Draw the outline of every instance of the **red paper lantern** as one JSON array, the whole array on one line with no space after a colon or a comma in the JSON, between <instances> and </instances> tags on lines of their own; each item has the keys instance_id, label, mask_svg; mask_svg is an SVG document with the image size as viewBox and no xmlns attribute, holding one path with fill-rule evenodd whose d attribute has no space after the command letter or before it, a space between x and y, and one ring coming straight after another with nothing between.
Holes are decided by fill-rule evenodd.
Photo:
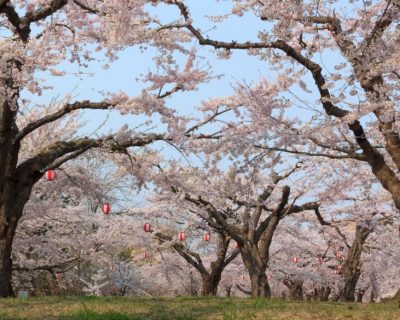
<instances>
[{"instance_id":1,"label":"red paper lantern","mask_svg":"<svg viewBox=\"0 0 400 320\"><path fill-rule=\"evenodd\" d=\"M145 223L143 227L144 231L147 232L151 232L151 224L147 223Z\"/></svg>"},{"instance_id":2,"label":"red paper lantern","mask_svg":"<svg viewBox=\"0 0 400 320\"><path fill-rule=\"evenodd\" d=\"M186 237L185 233L182 231L180 231L178 236L180 241L184 241Z\"/></svg>"},{"instance_id":3,"label":"red paper lantern","mask_svg":"<svg viewBox=\"0 0 400 320\"><path fill-rule=\"evenodd\" d=\"M209 235L208 233L203 236L204 241L209 241L210 239L210 233Z\"/></svg>"},{"instance_id":4,"label":"red paper lantern","mask_svg":"<svg viewBox=\"0 0 400 320\"><path fill-rule=\"evenodd\" d=\"M292 260L294 263L298 263L300 259L299 257L293 257Z\"/></svg>"},{"instance_id":5,"label":"red paper lantern","mask_svg":"<svg viewBox=\"0 0 400 320\"><path fill-rule=\"evenodd\" d=\"M46 171L46 177L48 181L53 181L56 177L56 171L54 170L50 170Z\"/></svg>"},{"instance_id":6,"label":"red paper lantern","mask_svg":"<svg viewBox=\"0 0 400 320\"><path fill-rule=\"evenodd\" d=\"M101 209L104 214L108 215L110 212L111 208L109 203L104 203L103 205L102 203Z\"/></svg>"}]
</instances>

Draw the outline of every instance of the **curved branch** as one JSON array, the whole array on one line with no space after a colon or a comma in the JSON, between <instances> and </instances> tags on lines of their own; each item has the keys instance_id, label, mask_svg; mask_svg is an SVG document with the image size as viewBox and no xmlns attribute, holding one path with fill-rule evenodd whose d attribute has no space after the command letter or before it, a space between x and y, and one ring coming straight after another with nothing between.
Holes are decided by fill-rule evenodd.
<instances>
[{"instance_id":1,"label":"curved branch","mask_svg":"<svg viewBox=\"0 0 400 320\"><path fill-rule=\"evenodd\" d=\"M103 110L107 109L112 105L107 102L98 102L98 103L85 100L81 102L75 102L71 104L67 104L60 110L50 115L44 117L36 121L29 124L21 130L19 132L14 139L14 143L21 141L25 136L44 125L52 122L57 120L61 118L65 115L77 110L88 109L99 110Z\"/></svg>"},{"instance_id":2,"label":"curved branch","mask_svg":"<svg viewBox=\"0 0 400 320\"><path fill-rule=\"evenodd\" d=\"M209 274L205 267L204 266L201 258L200 255L190 250L182 244L180 243L176 242L172 243L172 247L190 264L195 268L202 274ZM168 236L164 235L160 233L156 233L155 236L158 239L162 242L172 242L172 238Z\"/></svg>"},{"instance_id":3,"label":"curved branch","mask_svg":"<svg viewBox=\"0 0 400 320\"><path fill-rule=\"evenodd\" d=\"M156 141L165 140L164 134L147 134L125 140L127 141L119 142L115 141L113 137L109 137L104 139L98 139L82 138L70 141L59 141L54 143L35 156L22 162L17 168L17 174L25 176L29 176L35 172L42 172L56 160L70 153L74 153L75 156L79 155L85 151L94 148L105 148L112 152L117 152L126 153L126 148L133 147L139 147L144 146ZM60 165L70 159L65 159L65 161L60 160Z\"/></svg>"}]
</instances>

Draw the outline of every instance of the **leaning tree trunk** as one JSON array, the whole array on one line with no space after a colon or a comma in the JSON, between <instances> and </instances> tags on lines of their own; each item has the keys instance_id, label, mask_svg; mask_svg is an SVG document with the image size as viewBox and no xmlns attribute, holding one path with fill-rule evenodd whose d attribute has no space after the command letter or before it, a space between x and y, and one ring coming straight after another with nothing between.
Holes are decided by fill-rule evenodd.
<instances>
[{"instance_id":1,"label":"leaning tree trunk","mask_svg":"<svg viewBox=\"0 0 400 320\"><path fill-rule=\"evenodd\" d=\"M364 244L368 236L372 230L369 228L362 226L357 226L355 238L350 249L347 257L343 267L343 274L345 283L342 294L341 300L351 302L355 301L355 289L361 273L361 256L363 249Z\"/></svg>"}]
</instances>

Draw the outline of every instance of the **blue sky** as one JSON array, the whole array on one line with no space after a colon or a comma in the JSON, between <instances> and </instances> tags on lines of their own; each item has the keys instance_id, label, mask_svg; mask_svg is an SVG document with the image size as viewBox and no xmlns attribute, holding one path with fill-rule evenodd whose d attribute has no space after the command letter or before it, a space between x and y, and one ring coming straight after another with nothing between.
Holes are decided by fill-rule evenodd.
<instances>
[{"instance_id":1,"label":"blue sky","mask_svg":"<svg viewBox=\"0 0 400 320\"><path fill-rule=\"evenodd\" d=\"M81 69L77 66L64 63L61 67L69 72L65 77L51 77L47 73L37 74L54 87L54 90L45 91L42 97L31 97L31 101L45 104L57 96L61 98L72 92L75 100L83 100L88 99L94 101L102 100L101 91L114 92L123 91L133 96L139 93L145 85L137 79L150 70L155 70L154 64L152 60L159 52L151 47L143 52L138 48L134 47L124 50L118 54L119 59L111 64L109 69L105 70L103 66L108 61L95 62L91 63L88 69ZM269 69L268 63L248 54L244 51L234 51L230 60L221 60L216 57L215 50L209 47L199 47L198 55L210 64L214 75L225 75L220 79L213 80L210 84L201 85L197 92L178 93L168 100L168 105L176 109L182 114L193 114L196 108L201 102L210 98L229 95L233 92L232 85L243 80L249 83L255 82L262 77L274 79L274 72ZM266 24L250 15L239 17L233 16L221 24L216 25L203 17L212 13L212 15L230 13L231 1L201 0L203 1L192 0L188 2L195 26L201 29L205 35L211 38L228 41L235 40L240 41L257 40L257 32L265 28ZM145 117L120 116L117 112L107 111L84 111L84 119L89 121L83 130L83 134L90 133L109 116L107 123L103 130L105 132L116 130L126 123L133 127L143 122ZM171 6L162 6L155 9L159 13L162 20L168 22L175 20L179 17L178 9ZM336 63L340 57L336 53L327 52L323 57L324 65L333 70L332 65ZM310 101L316 100L317 96L307 97L304 92L297 90L295 94ZM294 116L303 116L303 110L292 110ZM184 64L186 58L178 55L178 62ZM86 75L76 76L79 72L92 73L93 76ZM315 56L315 61L319 62L319 57ZM309 77L310 83L314 81ZM309 88L313 88L312 83Z\"/></svg>"},{"instance_id":2,"label":"blue sky","mask_svg":"<svg viewBox=\"0 0 400 320\"><path fill-rule=\"evenodd\" d=\"M129 48L118 54L119 59L110 65L109 70L104 70L103 66L107 61L91 63L88 69L80 69L75 65L64 63L61 67L69 72L65 77L52 77L45 73L39 73L38 76L47 80L48 84L54 87L54 90L45 91L42 97L30 97L33 102L46 103L57 96L62 97L72 92L76 100L82 100L87 99L97 101L102 100L101 91L112 92L124 91L131 95L139 94L145 84L136 80L150 70L155 70L152 58L159 53L152 47L142 53L139 48ZM223 79L215 80L209 85L202 85L197 92L175 94L173 98L168 99L168 104L183 113L188 114L192 113L195 107L208 98L232 94L232 84L238 81L246 80L248 82L254 81L263 76L268 68L266 62L261 62L255 57L249 56L244 52L234 52L231 60L220 60L216 58L215 51L210 48L199 48L200 61L202 57L209 62L215 75L224 75ZM260 29L261 25L249 18L245 19L234 18L218 29L208 32L209 36L227 40L235 39L240 40L248 40L250 35L255 40L256 30ZM215 24L203 18L209 10L206 1L211 5L216 2L209 0L204 1L190 1L192 11L197 26L203 30L210 30ZM89 132L105 119L105 112L85 112L92 122L87 127ZM108 129L119 127L129 120L125 117L122 117L113 112L108 124ZM178 17L177 10L170 7L164 6L161 11L163 20L170 21ZM229 11L227 4L222 2L217 5L223 7L223 12ZM76 76L78 72L93 73L92 77L88 75ZM185 59L182 55L177 62L185 63Z\"/></svg>"}]
</instances>

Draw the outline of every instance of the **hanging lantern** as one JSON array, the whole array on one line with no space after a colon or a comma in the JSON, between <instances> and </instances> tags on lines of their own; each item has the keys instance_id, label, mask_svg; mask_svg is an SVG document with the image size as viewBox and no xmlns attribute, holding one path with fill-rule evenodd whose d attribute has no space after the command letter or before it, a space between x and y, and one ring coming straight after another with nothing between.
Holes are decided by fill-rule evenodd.
<instances>
[{"instance_id":1,"label":"hanging lantern","mask_svg":"<svg viewBox=\"0 0 400 320\"><path fill-rule=\"evenodd\" d=\"M204 241L209 241L210 239L210 233L209 235L208 233L203 236Z\"/></svg>"},{"instance_id":2,"label":"hanging lantern","mask_svg":"<svg viewBox=\"0 0 400 320\"><path fill-rule=\"evenodd\" d=\"M56 171L54 170L50 170L46 171L46 177L48 181L53 181L56 177Z\"/></svg>"},{"instance_id":3,"label":"hanging lantern","mask_svg":"<svg viewBox=\"0 0 400 320\"><path fill-rule=\"evenodd\" d=\"M104 214L108 215L110 212L111 208L109 203L105 203L101 205L101 209Z\"/></svg>"},{"instance_id":4,"label":"hanging lantern","mask_svg":"<svg viewBox=\"0 0 400 320\"><path fill-rule=\"evenodd\" d=\"M151 224L147 223L145 223L143 227L144 231L147 232L151 232Z\"/></svg>"},{"instance_id":5,"label":"hanging lantern","mask_svg":"<svg viewBox=\"0 0 400 320\"><path fill-rule=\"evenodd\" d=\"M180 231L178 236L180 241L184 241L186 238L186 236L184 232L182 231Z\"/></svg>"},{"instance_id":6,"label":"hanging lantern","mask_svg":"<svg viewBox=\"0 0 400 320\"><path fill-rule=\"evenodd\" d=\"M57 281L60 281L62 278L62 274L58 272L55 274L55 276Z\"/></svg>"},{"instance_id":7,"label":"hanging lantern","mask_svg":"<svg viewBox=\"0 0 400 320\"><path fill-rule=\"evenodd\" d=\"M293 257L292 260L294 263L298 263L300 259L299 257Z\"/></svg>"}]
</instances>

